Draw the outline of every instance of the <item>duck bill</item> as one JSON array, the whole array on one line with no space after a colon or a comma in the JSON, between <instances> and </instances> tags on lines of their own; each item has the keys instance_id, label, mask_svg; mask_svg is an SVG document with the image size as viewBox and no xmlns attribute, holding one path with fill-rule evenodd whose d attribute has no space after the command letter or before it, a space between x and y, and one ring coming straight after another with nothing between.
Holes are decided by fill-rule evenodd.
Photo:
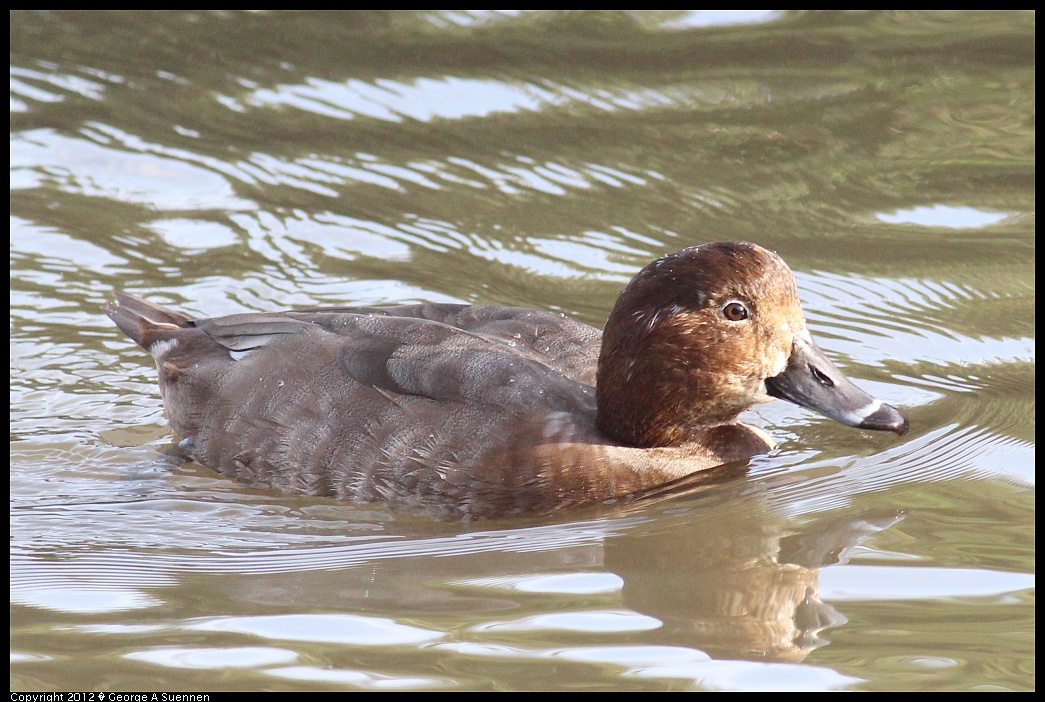
<instances>
[{"instance_id":1,"label":"duck bill","mask_svg":"<svg viewBox=\"0 0 1045 702\"><path fill-rule=\"evenodd\" d=\"M892 431L899 435L905 434L909 426L908 420L897 409L874 398L858 388L830 361L811 339L796 336L788 363L783 372L765 381L768 394L818 412L843 424L864 429Z\"/></svg>"}]
</instances>

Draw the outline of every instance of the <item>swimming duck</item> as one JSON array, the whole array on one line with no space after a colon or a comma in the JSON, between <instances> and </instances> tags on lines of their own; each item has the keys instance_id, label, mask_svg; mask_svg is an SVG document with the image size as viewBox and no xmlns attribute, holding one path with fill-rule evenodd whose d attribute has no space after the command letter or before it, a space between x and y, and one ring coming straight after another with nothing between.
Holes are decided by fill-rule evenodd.
<instances>
[{"instance_id":1,"label":"swimming duck","mask_svg":"<svg viewBox=\"0 0 1045 702\"><path fill-rule=\"evenodd\" d=\"M314 308L272 313L252 313L197 320L119 291L105 311L121 330L156 358L161 393L171 425L191 458L241 481L296 494L329 496L352 502L380 502L473 519L560 508L635 494L690 474L762 453L775 445L764 432L735 420L741 410L780 397L854 427L905 434L909 423L899 411L856 388L825 356L808 334L793 273L778 255L750 242L722 242L687 248L652 261L621 291L603 332L555 313L513 307L427 303L386 307Z\"/></svg>"}]
</instances>

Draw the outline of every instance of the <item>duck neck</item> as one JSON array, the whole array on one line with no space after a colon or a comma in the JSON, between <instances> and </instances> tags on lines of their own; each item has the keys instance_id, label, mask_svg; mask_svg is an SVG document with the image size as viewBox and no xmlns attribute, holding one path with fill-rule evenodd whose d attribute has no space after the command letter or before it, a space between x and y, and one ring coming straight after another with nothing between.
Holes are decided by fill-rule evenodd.
<instances>
[{"instance_id":1,"label":"duck neck","mask_svg":"<svg viewBox=\"0 0 1045 702\"><path fill-rule=\"evenodd\" d=\"M676 446L695 440L695 433L710 426L733 422L738 412L730 408L717 407L711 382L702 375L704 359L679 343L680 330L670 320L645 318L639 314L621 315L616 308L604 331L599 361L596 388L598 429L607 437L624 445L646 448Z\"/></svg>"}]
</instances>

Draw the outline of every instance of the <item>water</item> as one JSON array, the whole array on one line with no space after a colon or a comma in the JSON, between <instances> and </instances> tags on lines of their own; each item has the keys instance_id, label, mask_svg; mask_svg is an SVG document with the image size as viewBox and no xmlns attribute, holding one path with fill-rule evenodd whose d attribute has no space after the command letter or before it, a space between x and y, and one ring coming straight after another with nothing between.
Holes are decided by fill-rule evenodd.
<instances>
[{"instance_id":1,"label":"water","mask_svg":"<svg viewBox=\"0 0 1045 702\"><path fill-rule=\"evenodd\" d=\"M12 13L11 39L11 690L512 689L681 690L685 689L1024 690L1034 689L1034 14L1024 13L874 12L820 13L403 11L334 13ZM246 488L198 465L174 462L151 361L101 314L113 289L123 289L201 316L298 306L435 300L518 305L563 312L600 327L622 284L652 257L699 242L750 239L779 252L796 272L812 334L857 384L908 412L913 429L904 438L854 431L784 402L762 405L747 418L782 442L776 452L654 499L545 516L463 524Z\"/></svg>"}]
</instances>

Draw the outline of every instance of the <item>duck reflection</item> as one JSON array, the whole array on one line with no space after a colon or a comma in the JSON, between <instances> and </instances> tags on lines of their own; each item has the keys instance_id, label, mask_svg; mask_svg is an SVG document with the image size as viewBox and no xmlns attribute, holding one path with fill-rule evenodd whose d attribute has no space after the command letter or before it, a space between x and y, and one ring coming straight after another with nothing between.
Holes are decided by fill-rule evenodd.
<instances>
[{"instance_id":1,"label":"duck reflection","mask_svg":"<svg viewBox=\"0 0 1045 702\"><path fill-rule=\"evenodd\" d=\"M752 486L737 483L711 492L701 486L687 498L673 501L664 514L605 542L604 566L623 577L623 604L660 620L664 625L650 635L660 644L689 645L716 657L798 662L827 642L822 633L847 621L841 613L820 599L819 574L822 568L846 563L849 551L865 536L892 526L902 514L847 514L797 523L768 509L758 494L744 494Z\"/></svg>"},{"instance_id":2,"label":"duck reflection","mask_svg":"<svg viewBox=\"0 0 1045 702\"><path fill-rule=\"evenodd\" d=\"M222 589L212 597L222 603L220 628L249 631L254 618L271 619L303 611L330 618L329 629L345 626L345 615L408 624L433 631L432 645L453 654L531 658L568 657L573 648L670 646L697 649L715 658L797 662L827 642L823 632L846 623L846 617L820 599L819 576L821 569L846 562L847 554L864 537L897 522L903 515L848 512L802 521L780 514L766 499L802 476L786 475L763 481L728 480L720 472L714 482L683 486L684 492L601 508L580 521L512 523L512 528L479 529L404 517L401 512L351 512L356 519L373 519L371 535L358 531L351 543L261 553L211 564L224 572L221 578L193 578L192 596L197 602L201 586ZM292 517L303 529L314 519L329 536L333 513L345 515L345 506L312 504Z\"/></svg>"}]
</instances>

